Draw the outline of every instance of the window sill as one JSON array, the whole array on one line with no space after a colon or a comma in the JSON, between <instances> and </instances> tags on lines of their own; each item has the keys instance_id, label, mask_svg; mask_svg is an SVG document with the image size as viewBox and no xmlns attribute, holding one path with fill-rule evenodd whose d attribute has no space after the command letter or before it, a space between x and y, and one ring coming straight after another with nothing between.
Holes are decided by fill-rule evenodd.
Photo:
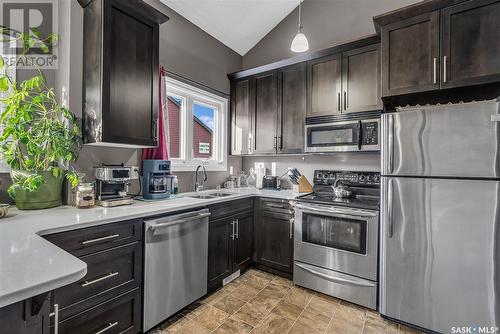
<instances>
[{"instance_id":1,"label":"window sill","mask_svg":"<svg viewBox=\"0 0 500 334\"><path fill-rule=\"evenodd\" d=\"M200 163L185 163L172 161L171 168L172 172L195 172ZM227 171L227 164L225 163L218 164L212 163L214 164L205 163L207 164L204 164L206 171L210 172L215 171L217 171L222 172Z\"/></svg>"}]
</instances>

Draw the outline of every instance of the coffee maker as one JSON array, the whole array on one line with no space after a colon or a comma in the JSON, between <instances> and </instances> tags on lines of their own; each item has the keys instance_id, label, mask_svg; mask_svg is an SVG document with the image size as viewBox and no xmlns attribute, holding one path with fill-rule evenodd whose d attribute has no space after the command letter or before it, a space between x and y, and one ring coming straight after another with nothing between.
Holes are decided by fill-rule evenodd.
<instances>
[{"instance_id":1,"label":"coffee maker","mask_svg":"<svg viewBox=\"0 0 500 334\"><path fill-rule=\"evenodd\" d=\"M112 207L122 205L132 204L134 199L132 195L128 195L128 188L132 180L138 180L138 167L131 167L122 165L106 165L102 164L94 168L95 186L95 197L98 205L106 207Z\"/></svg>"},{"instance_id":2,"label":"coffee maker","mask_svg":"<svg viewBox=\"0 0 500 334\"><path fill-rule=\"evenodd\" d=\"M166 160L143 160L143 199L162 199L167 198L170 196L172 189L173 176L170 175L171 167L170 161Z\"/></svg>"}]
</instances>

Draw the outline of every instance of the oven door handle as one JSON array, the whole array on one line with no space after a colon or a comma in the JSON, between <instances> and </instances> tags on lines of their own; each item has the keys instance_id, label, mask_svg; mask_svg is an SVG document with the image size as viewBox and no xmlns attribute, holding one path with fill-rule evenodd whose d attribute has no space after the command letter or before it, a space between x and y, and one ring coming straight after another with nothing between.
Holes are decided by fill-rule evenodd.
<instances>
[{"instance_id":1,"label":"oven door handle","mask_svg":"<svg viewBox=\"0 0 500 334\"><path fill-rule=\"evenodd\" d=\"M295 262L295 265L300 268L312 274L332 282L336 283L353 285L357 286L372 287L376 287L376 284L369 282L365 280L349 279L338 277L331 276L320 272L309 268L306 266L299 263Z\"/></svg>"},{"instance_id":2,"label":"oven door handle","mask_svg":"<svg viewBox=\"0 0 500 334\"><path fill-rule=\"evenodd\" d=\"M296 208L302 210L303 212L316 213L329 214L327 213L334 214L340 214L349 216L372 217L376 217L377 213L367 211L353 208L347 209L327 207L325 206L320 207L300 204L296 204Z\"/></svg>"}]
</instances>

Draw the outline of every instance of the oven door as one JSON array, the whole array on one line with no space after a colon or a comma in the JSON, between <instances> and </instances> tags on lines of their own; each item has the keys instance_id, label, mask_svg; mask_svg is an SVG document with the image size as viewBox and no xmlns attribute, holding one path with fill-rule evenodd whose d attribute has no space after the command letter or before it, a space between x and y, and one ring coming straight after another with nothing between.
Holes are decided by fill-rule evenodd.
<instances>
[{"instance_id":1,"label":"oven door","mask_svg":"<svg viewBox=\"0 0 500 334\"><path fill-rule=\"evenodd\" d=\"M378 229L379 219L378 211L366 210L305 203L297 203L295 213L295 226L294 259L298 261L372 280L377 280Z\"/></svg>"},{"instance_id":2,"label":"oven door","mask_svg":"<svg viewBox=\"0 0 500 334\"><path fill-rule=\"evenodd\" d=\"M331 152L354 151L375 151L380 150L379 138L380 128L380 119L348 121L306 125L305 130L306 134L305 141L305 152Z\"/></svg>"}]
</instances>

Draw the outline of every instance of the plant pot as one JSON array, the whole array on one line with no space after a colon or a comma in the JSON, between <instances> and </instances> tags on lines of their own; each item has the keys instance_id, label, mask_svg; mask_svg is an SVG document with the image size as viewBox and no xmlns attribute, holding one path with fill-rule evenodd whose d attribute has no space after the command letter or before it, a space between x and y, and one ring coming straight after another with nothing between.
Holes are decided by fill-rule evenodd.
<instances>
[{"instance_id":1,"label":"plant pot","mask_svg":"<svg viewBox=\"0 0 500 334\"><path fill-rule=\"evenodd\" d=\"M56 178L51 172L45 171L40 171L36 173L44 178L44 183L40 186L38 190L33 192L18 188L15 192L15 202L18 209L25 210L43 209L55 207L62 204L62 188L64 177L63 172ZM11 177L14 181L20 177L32 174L32 172L22 171L11 171Z\"/></svg>"}]
</instances>

